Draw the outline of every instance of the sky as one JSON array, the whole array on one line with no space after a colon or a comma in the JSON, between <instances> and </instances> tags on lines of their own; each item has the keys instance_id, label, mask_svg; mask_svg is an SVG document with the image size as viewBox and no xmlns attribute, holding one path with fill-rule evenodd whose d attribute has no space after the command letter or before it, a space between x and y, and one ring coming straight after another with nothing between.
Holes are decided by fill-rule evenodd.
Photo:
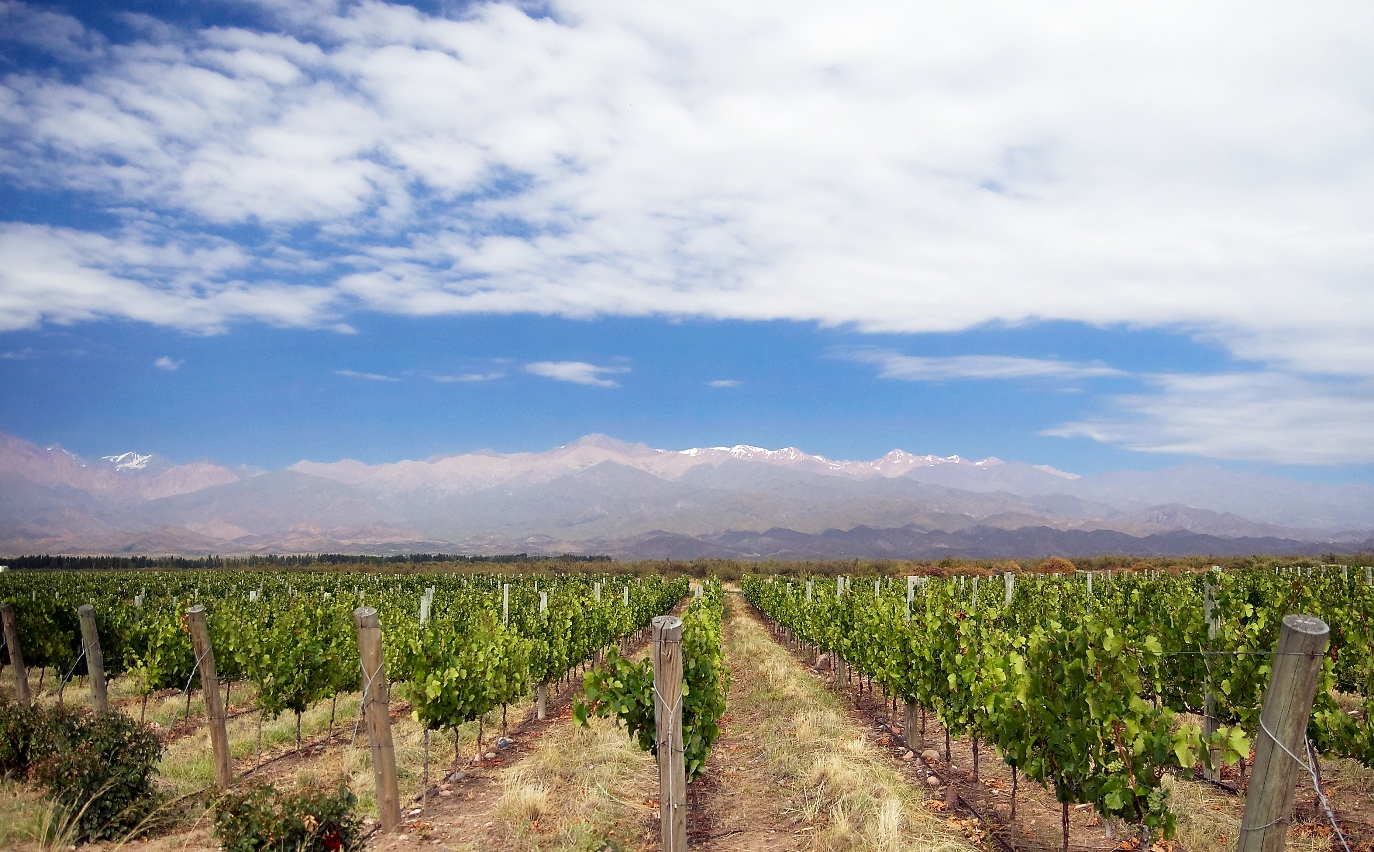
<instances>
[{"instance_id":1,"label":"sky","mask_svg":"<svg viewBox=\"0 0 1374 852\"><path fill-rule=\"evenodd\" d=\"M667 448L743 443L870 459L891 450L1022 460L1082 473L1203 462L1325 481L1374 481L1374 70L1374 8L1365 3L1120 3L496 2L0 2L0 431L93 456L130 450L275 468L301 459L387 461L483 449L538 451L596 432Z\"/></svg>"}]
</instances>

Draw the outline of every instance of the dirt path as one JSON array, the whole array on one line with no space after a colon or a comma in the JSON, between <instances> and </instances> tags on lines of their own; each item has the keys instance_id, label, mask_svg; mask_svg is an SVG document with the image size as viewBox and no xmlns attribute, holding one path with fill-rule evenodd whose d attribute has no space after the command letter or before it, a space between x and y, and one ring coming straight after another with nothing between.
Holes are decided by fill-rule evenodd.
<instances>
[{"instance_id":1,"label":"dirt path","mask_svg":"<svg viewBox=\"0 0 1374 852\"><path fill-rule=\"evenodd\" d=\"M960 830L928 807L925 792L902 780L890 756L875 748L871 734L843 704L772 639L742 595L728 594L724 637L732 681L724 733L710 757L692 822L695 848L728 852L757 849L881 849L966 850L974 847Z\"/></svg>"},{"instance_id":2,"label":"dirt path","mask_svg":"<svg viewBox=\"0 0 1374 852\"><path fill-rule=\"evenodd\" d=\"M727 696L727 714L722 720L722 735L712 750L705 774L689 788L689 840L693 848L721 852L756 849L799 849L801 840L793 835L806 823L789 808L791 795L787 779L772 769L764 740L760 735L766 724L765 714L779 710L760 693L767 688L765 671L747 654L741 633L748 629L741 619L742 610L731 597L723 627L723 642L732 681Z\"/></svg>"},{"instance_id":3,"label":"dirt path","mask_svg":"<svg viewBox=\"0 0 1374 852\"><path fill-rule=\"evenodd\" d=\"M455 771L449 761L433 760L438 733L431 742L431 784L426 797L417 792L404 802L402 812L405 825L396 837L377 837L369 846L376 849L397 849L424 846L453 849L484 849L501 848L509 838L504 836L510 826L505 819L498 827L499 810L513 772L517 773L524 760L544 747L544 737L552 731L572 724L571 712L573 699L581 691L580 678L574 677L557 690L551 690L545 719L539 720L532 705L517 722L508 725L506 747L498 746L500 730L488 730L483 760L473 760L477 753L470 743Z\"/></svg>"}]
</instances>

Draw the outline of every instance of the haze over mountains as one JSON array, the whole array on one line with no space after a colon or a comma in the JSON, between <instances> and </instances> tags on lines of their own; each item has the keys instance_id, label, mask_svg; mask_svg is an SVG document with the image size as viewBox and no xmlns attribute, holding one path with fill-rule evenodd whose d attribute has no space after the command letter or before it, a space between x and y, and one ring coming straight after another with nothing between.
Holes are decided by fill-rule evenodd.
<instances>
[{"instance_id":1,"label":"haze over mountains","mask_svg":"<svg viewBox=\"0 0 1374 852\"><path fill-rule=\"evenodd\" d=\"M898 449L874 461L834 461L789 448L775 451L746 446L668 451L594 435L543 453L498 454L491 451L385 464L301 462L271 473L202 461L176 465L155 455L125 452L91 460L0 434L0 553L125 553L222 554L331 552L598 553L621 557L939 558L945 555L1026 558L1048 555L1147 555L1356 552L1374 547L1374 488L1310 484L1192 464L1156 472L1121 471L1083 477L1027 463L917 455Z\"/></svg>"}]
</instances>

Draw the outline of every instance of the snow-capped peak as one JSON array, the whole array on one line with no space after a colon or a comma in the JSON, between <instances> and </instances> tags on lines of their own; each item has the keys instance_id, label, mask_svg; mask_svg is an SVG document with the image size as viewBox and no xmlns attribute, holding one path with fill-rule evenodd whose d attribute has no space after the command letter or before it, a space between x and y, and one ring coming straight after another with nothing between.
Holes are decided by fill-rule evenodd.
<instances>
[{"instance_id":1,"label":"snow-capped peak","mask_svg":"<svg viewBox=\"0 0 1374 852\"><path fill-rule=\"evenodd\" d=\"M102 457L102 459L115 465L116 470L122 471L126 470L135 471L145 469L151 460L152 455L143 455L132 452L127 452L122 454Z\"/></svg>"},{"instance_id":2,"label":"snow-capped peak","mask_svg":"<svg viewBox=\"0 0 1374 852\"><path fill-rule=\"evenodd\" d=\"M1081 478L1080 475L1059 470L1048 465L1034 465L1034 469L1044 473L1070 480L1075 480Z\"/></svg>"}]
</instances>

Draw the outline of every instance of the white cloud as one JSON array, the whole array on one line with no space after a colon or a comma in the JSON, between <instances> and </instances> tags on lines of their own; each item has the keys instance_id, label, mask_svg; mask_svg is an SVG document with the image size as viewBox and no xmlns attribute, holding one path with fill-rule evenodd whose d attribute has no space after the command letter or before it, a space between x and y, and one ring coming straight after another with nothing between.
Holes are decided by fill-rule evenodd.
<instances>
[{"instance_id":1,"label":"white cloud","mask_svg":"<svg viewBox=\"0 0 1374 852\"><path fill-rule=\"evenodd\" d=\"M346 370L335 370L334 373L341 376L381 382L397 382L401 379L381 374L354 371Z\"/></svg>"},{"instance_id":2,"label":"white cloud","mask_svg":"<svg viewBox=\"0 0 1374 852\"><path fill-rule=\"evenodd\" d=\"M1374 242L1374 137L1368 112L1374 81L1361 71L1374 47L1374 7L1354 2L1203 6L1178 2L1042 8L1013 3L836 5L707 1L676 5L557 0L539 17L510 2L470 5L452 21L386 3L276 5L275 33L148 26L146 39L108 48L72 19L43 12L43 38L57 54L84 51L86 76L15 72L0 85L0 173L34 190L76 190L145 223L157 244L201 245L213 224L266 225L268 241L231 247L276 267L279 291L269 300L224 297L225 279L179 288L99 252L63 258L83 292L51 283L59 297L48 311L23 276L0 282L3 328L117 315L177 327L214 328L239 319L315 325L351 308L413 314L528 311L575 316L615 314L810 320L890 332L950 331L982 324L1060 320L1191 329L1246 357L1299 368L1374 376Z\"/></svg>"},{"instance_id":3,"label":"white cloud","mask_svg":"<svg viewBox=\"0 0 1374 852\"><path fill-rule=\"evenodd\" d=\"M254 258L224 239L194 235L184 240L156 238L136 226L114 235L99 235L66 228L18 223L0 224L0 331L30 327L45 321L64 324L107 318L125 318L201 332L221 331L230 320L253 319L284 325L314 326L328 318L337 294L329 288L281 284L271 281L246 282L239 275L254 265Z\"/></svg>"},{"instance_id":4,"label":"white cloud","mask_svg":"<svg viewBox=\"0 0 1374 852\"><path fill-rule=\"evenodd\" d=\"M1214 375L1157 375L1149 378L1153 393L1117 396L1113 401L1114 414L1070 423L1044 433L1064 437L1085 437L1135 450L1290 464L1353 464L1374 462L1374 441L1370 440L1370 423L1374 421L1374 390L1365 382L1261 372Z\"/></svg>"},{"instance_id":5,"label":"white cloud","mask_svg":"<svg viewBox=\"0 0 1374 852\"><path fill-rule=\"evenodd\" d=\"M27 347L20 350L7 351L0 354L0 359L9 360L31 360L36 358L40 355L36 350Z\"/></svg>"},{"instance_id":6,"label":"white cloud","mask_svg":"<svg viewBox=\"0 0 1374 852\"><path fill-rule=\"evenodd\" d=\"M849 349L838 352L839 357L881 365L880 378L935 382L963 379L998 380L1033 378L1074 379L1125 376L1122 371L1102 364L1070 362L1048 359L982 355L935 357L908 356L888 350L874 349Z\"/></svg>"},{"instance_id":7,"label":"white cloud","mask_svg":"<svg viewBox=\"0 0 1374 852\"><path fill-rule=\"evenodd\" d=\"M71 61L82 61L95 58L102 54L105 47L105 39L97 33L90 31L74 18L63 14L39 10L14 0L0 0L0 42L16 42L45 51L58 58Z\"/></svg>"},{"instance_id":8,"label":"white cloud","mask_svg":"<svg viewBox=\"0 0 1374 852\"><path fill-rule=\"evenodd\" d=\"M494 381L505 377L505 373L497 371L496 372L478 373L466 373L458 375L440 375L433 377L434 381L442 383L470 383Z\"/></svg>"},{"instance_id":9,"label":"white cloud","mask_svg":"<svg viewBox=\"0 0 1374 852\"><path fill-rule=\"evenodd\" d=\"M165 371L176 371L184 363L184 359L175 360L168 356L161 356L153 362L154 366Z\"/></svg>"},{"instance_id":10,"label":"white cloud","mask_svg":"<svg viewBox=\"0 0 1374 852\"><path fill-rule=\"evenodd\" d=\"M566 382L604 387L618 387L619 383L602 376L620 374L631 372L627 367L603 367L579 361L562 361L560 362L535 362L525 365L525 371L531 374Z\"/></svg>"},{"instance_id":11,"label":"white cloud","mask_svg":"<svg viewBox=\"0 0 1374 852\"><path fill-rule=\"evenodd\" d=\"M741 382L739 380L721 379L713 380L708 383L710 387L719 388L732 388L740 386Z\"/></svg>"}]
</instances>

